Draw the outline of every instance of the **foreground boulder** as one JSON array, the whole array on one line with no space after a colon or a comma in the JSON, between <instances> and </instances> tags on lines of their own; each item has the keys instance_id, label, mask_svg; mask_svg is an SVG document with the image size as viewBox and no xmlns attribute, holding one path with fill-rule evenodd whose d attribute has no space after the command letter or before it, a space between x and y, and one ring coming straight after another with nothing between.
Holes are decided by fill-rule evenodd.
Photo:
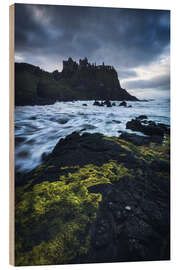
<instances>
[{"instance_id":1,"label":"foreground boulder","mask_svg":"<svg viewBox=\"0 0 180 270\"><path fill-rule=\"evenodd\" d=\"M81 137L76 131L63 139L59 140L52 153L47 156L42 164L29 173L21 175L16 175L16 265L33 265L101 262L149 260L169 260L169 237L170 233L169 200L169 138L167 134L163 144L151 140L151 136L146 142L143 138L130 136L124 134L119 137L107 137L97 133L93 134L84 133Z\"/></svg>"}]
</instances>

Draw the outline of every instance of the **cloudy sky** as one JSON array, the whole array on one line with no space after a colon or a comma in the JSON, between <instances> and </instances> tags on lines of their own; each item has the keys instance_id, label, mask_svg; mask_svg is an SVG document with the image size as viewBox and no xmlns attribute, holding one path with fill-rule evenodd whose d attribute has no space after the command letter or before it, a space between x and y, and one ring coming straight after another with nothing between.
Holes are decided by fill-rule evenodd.
<instances>
[{"instance_id":1,"label":"cloudy sky","mask_svg":"<svg viewBox=\"0 0 180 270\"><path fill-rule=\"evenodd\" d=\"M87 57L90 62L95 62L100 65L103 62L108 65L113 65L118 73L119 79L122 87L127 89L132 94L140 98L144 98L169 97L170 83L170 12L166 10L121 9L109 8L58 6L17 4L15 6L15 60L18 62L27 62L39 66L45 70L50 71L57 69L62 71L62 61L70 57L77 61L81 58Z\"/></svg>"}]
</instances>

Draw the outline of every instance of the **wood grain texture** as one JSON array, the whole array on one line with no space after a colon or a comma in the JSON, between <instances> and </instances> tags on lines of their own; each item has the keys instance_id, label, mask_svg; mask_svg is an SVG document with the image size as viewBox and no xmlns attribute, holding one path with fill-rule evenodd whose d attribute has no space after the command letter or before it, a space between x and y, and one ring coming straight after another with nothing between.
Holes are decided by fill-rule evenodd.
<instances>
[{"instance_id":1,"label":"wood grain texture","mask_svg":"<svg viewBox=\"0 0 180 270\"><path fill-rule=\"evenodd\" d=\"M15 194L14 167L14 20L15 16L14 11L15 9L13 4L9 8L9 89L9 124L10 128L9 141L10 150L9 155L9 173L10 177L9 182L9 188L10 208L9 215L10 213L9 222L10 220L9 227L9 261L11 265L15 265L15 210L15 204L14 197L15 199Z\"/></svg>"}]
</instances>

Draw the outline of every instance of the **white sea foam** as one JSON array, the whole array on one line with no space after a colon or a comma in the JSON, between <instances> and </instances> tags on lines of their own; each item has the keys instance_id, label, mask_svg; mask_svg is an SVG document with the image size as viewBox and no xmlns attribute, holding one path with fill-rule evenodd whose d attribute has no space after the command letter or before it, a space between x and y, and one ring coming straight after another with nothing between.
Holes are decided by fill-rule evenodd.
<instances>
[{"instance_id":1,"label":"white sea foam","mask_svg":"<svg viewBox=\"0 0 180 270\"><path fill-rule=\"evenodd\" d=\"M16 140L15 157L15 161L16 169L20 171L31 170L42 162L42 153L50 153L60 138L63 138L75 131L84 130L80 133L86 132L93 133L97 132L102 133L108 136L119 136L120 131L132 132L126 129L126 122L137 116L144 114L148 116L149 120L152 120L166 124L170 124L169 107L169 100L155 100L157 101L141 102L126 102L133 107L131 108L127 108L116 106L108 108L104 107L93 106L93 101L60 102L56 102L54 105L34 106L18 106L15 110L15 136ZM82 106L85 102L88 106ZM118 100L115 105L119 105ZM121 120L121 124L117 122Z\"/></svg>"}]
</instances>

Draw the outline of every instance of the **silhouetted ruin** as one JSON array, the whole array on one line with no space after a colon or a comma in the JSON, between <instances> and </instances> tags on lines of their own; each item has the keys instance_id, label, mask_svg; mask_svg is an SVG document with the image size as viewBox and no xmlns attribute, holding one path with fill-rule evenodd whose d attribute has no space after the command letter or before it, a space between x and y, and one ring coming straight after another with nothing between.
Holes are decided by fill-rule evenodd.
<instances>
[{"instance_id":1,"label":"silhouetted ruin","mask_svg":"<svg viewBox=\"0 0 180 270\"><path fill-rule=\"evenodd\" d=\"M87 57L80 59L78 63L70 57L68 59L63 61L63 67L62 71L55 70L52 72L47 72L35 66L25 63L15 63L15 103L17 105L42 104L50 104L58 100L62 101L77 100L128 100L137 101L137 98L129 94L126 90L122 88L119 81L118 74L113 66L107 65L103 62L100 66L95 63L89 63Z\"/></svg>"},{"instance_id":2,"label":"silhouetted ruin","mask_svg":"<svg viewBox=\"0 0 180 270\"><path fill-rule=\"evenodd\" d=\"M96 65L96 63L89 63L87 57L83 58L85 59L80 59L78 64L75 60L74 62L70 56L66 62L64 59L63 64L63 72L67 72L66 71L70 72L74 72L78 70L86 69L99 70L108 71L112 70L115 71L114 67L109 65L105 65L103 61L102 65Z\"/></svg>"}]
</instances>

